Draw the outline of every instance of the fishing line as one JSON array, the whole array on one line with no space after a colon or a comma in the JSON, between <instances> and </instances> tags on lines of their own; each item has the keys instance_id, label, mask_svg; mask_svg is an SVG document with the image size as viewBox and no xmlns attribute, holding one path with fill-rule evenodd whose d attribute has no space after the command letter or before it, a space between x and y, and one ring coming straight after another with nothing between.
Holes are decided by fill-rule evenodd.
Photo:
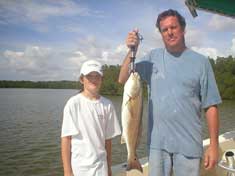
<instances>
[{"instance_id":1,"label":"fishing line","mask_svg":"<svg viewBox=\"0 0 235 176\"><path fill-rule=\"evenodd\" d=\"M135 63L136 53L137 47L134 45L133 45L130 47L131 51L131 58L130 56L131 60L131 65L130 63L131 68L130 69L133 74L135 71ZM142 35L140 33L136 32L136 34L138 38L138 39L141 43L143 39L144 39Z\"/></svg>"}]
</instances>

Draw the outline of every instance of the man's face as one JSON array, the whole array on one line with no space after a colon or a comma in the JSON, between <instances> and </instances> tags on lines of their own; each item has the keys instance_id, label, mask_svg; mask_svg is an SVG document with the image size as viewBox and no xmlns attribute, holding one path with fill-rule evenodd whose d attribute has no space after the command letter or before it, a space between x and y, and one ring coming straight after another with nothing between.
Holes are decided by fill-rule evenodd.
<instances>
[{"instance_id":1,"label":"man's face","mask_svg":"<svg viewBox=\"0 0 235 176\"><path fill-rule=\"evenodd\" d=\"M166 47L169 51L175 52L179 52L185 47L184 40L184 36L185 32L184 29L182 29L177 18L178 17L173 16L169 16L160 21L160 30L163 40L164 43Z\"/></svg>"}]
</instances>

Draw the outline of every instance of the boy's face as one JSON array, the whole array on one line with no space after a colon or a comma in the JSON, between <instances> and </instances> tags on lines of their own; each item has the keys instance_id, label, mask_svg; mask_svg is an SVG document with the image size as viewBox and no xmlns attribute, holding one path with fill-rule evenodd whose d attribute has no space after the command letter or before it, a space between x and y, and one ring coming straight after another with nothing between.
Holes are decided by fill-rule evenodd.
<instances>
[{"instance_id":1,"label":"boy's face","mask_svg":"<svg viewBox=\"0 0 235 176\"><path fill-rule=\"evenodd\" d=\"M81 78L81 82L84 86L84 90L86 90L91 91L95 93L96 91L96 94L99 90L101 86L102 80L102 76L97 72L92 72L86 75Z\"/></svg>"}]
</instances>

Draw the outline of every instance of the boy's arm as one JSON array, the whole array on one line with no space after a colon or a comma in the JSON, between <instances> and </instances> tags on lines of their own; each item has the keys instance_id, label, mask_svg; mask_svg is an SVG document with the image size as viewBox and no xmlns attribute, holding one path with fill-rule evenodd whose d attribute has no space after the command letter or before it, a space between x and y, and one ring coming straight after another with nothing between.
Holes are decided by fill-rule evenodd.
<instances>
[{"instance_id":1,"label":"boy's arm","mask_svg":"<svg viewBox=\"0 0 235 176\"><path fill-rule=\"evenodd\" d=\"M61 152L63 165L64 171L64 176L73 176L73 173L71 165L71 136L65 136L67 137L62 137L61 140Z\"/></svg>"},{"instance_id":2,"label":"boy's arm","mask_svg":"<svg viewBox=\"0 0 235 176\"><path fill-rule=\"evenodd\" d=\"M107 155L107 159L108 171L108 176L111 176L112 174L111 168L112 164L112 152L111 154L112 148L112 139L108 139L106 140L105 141L105 147Z\"/></svg>"}]
</instances>

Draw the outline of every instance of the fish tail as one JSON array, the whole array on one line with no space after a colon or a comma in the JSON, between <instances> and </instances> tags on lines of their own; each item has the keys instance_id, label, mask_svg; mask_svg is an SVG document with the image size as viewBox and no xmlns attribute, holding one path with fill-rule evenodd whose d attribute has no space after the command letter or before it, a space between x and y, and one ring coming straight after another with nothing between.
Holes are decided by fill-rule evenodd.
<instances>
[{"instance_id":1,"label":"fish tail","mask_svg":"<svg viewBox=\"0 0 235 176\"><path fill-rule=\"evenodd\" d=\"M136 169L143 173L143 169L138 159L139 158L134 158L134 160L128 160L128 162L126 170L129 171L133 169Z\"/></svg>"}]
</instances>

